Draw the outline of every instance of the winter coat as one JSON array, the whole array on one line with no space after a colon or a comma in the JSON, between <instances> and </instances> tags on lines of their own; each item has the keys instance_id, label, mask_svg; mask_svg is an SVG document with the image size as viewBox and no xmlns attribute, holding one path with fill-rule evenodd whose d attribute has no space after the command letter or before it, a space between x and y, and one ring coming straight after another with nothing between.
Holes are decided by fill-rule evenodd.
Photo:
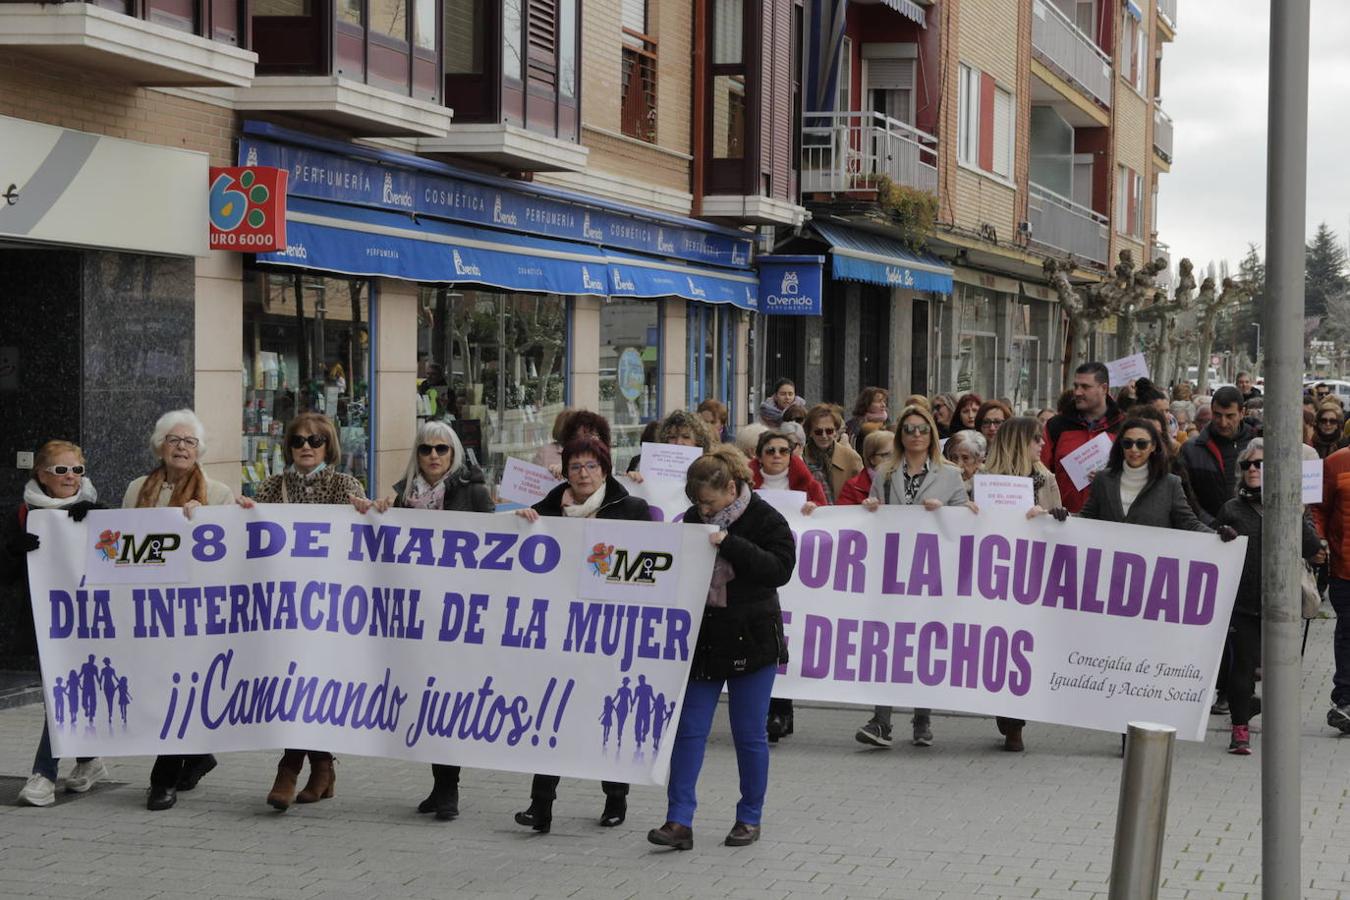
<instances>
[{"instance_id":1,"label":"winter coat","mask_svg":"<svg viewBox=\"0 0 1350 900\"><path fill-rule=\"evenodd\" d=\"M927 499L937 499L947 506L958 506L969 502L969 496L959 468L943 461L935 463L930 462L930 469L913 501L914 505L922 505ZM901 468L897 467L889 476L889 498L886 489L888 478L880 470L872 483L869 496L885 503L905 505L904 479ZM900 466L904 465L902 456Z\"/></svg>"},{"instance_id":2,"label":"winter coat","mask_svg":"<svg viewBox=\"0 0 1350 900\"><path fill-rule=\"evenodd\" d=\"M835 505L860 505L869 496L873 478L871 472L865 467L860 473L847 481L836 498Z\"/></svg>"},{"instance_id":3,"label":"winter coat","mask_svg":"<svg viewBox=\"0 0 1350 900\"><path fill-rule=\"evenodd\" d=\"M1350 579L1350 449L1341 449L1324 460L1324 499L1318 512L1330 550L1332 576L1341 579Z\"/></svg>"},{"instance_id":4,"label":"winter coat","mask_svg":"<svg viewBox=\"0 0 1350 900\"><path fill-rule=\"evenodd\" d=\"M445 511L470 512L495 512L495 505L487 488L484 473L476 466L466 465L458 471L446 477L446 488L441 509ZM405 495L406 489L406 478L394 484L395 495L394 506L402 508L410 507Z\"/></svg>"},{"instance_id":5,"label":"winter coat","mask_svg":"<svg viewBox=\"0 0 1350 900\"><path fill-rule=\"evenodd\" d=\"M646 521L652 521L647 500L631 496L628 492L612 475L607 477L605 499L594 517L600 519L616 519ZM565 482L556 486L541 500L534 504L533 509L542 516L563 517L562 498L570 485Z\"/></svg>"},{"instance_id":6,"label":"winter coat","mask_svg":"<svg viewBox=\"0 0 1350 900\"><path fill-rule=\"evenodd\" d=\"M796 560L796 543L784 517L758 496L753 494L744 512L727 530L718 554L732 566L736 575L726 584L727 607L706 607L691 670L692 680L717 680L754 672L766 666L787 663L788 657L777 590L791 579ZM684 523L703 524L697 505L685 512Z\"/></svg>"},{"instance_id":7,"label":"winter coat","mask_svg":"<svg viewBox=\"0 0 1350 900\"><path fill-rule=\"evenodd\" d=\"M1131 505L1128 515L1124 513L1120 493L1121 473L1104 470L1098 472L1089 488L1087 499L1080 513L1083 518L1105 521L1212 533L1212 529L1198 519L1187 500L1180 479L1169 473L1148 482L1141 490Z\"/></svg>"},{"instance_id":8,"label":"winter coat","mask_svg":"<svg viewBox=\"0 0 1350 900\"><path fill-rule=\"evenodd\" d=\"M1235 495L1237 479L1236 464L1237 457L1257 433L1244 422L1231 443L1213 434L1211 423L1181 447L1180 458L1188 473L1195 512L1202 522L1210 524L1224 504Z\"/></svg>"},{"instance_id":9,"label":"winter coat","mask_svg":"<svg viewBox=\"0 0 1350 900\"><path fill-rule=\"evenodd\" d=\"M1234 612L1252 616L1261 616L1262 604L1262 532L1263 514L1260 502L1250 500L1239 495L1226 503L1215 518L1215 527L1230 526L1240 535L1245 535L1248 539L1243 570L1235 601ZM1309 559L1320 551L1320 539L1306 514L1302 521L1302 545L1301 554L1304 559Z\"/></svg>"},{"instance_id":10,"label":"winter coat","mask_svg":"<svg viewBox=\"0 0 1350 900\"><path fill-rule=\"evenodd\" d=\"M354 476L341 472L330 466L308 477L289 471L271 476L261 483L254 499L260 503L293 503L349 505L351 496L365 497L365 493L360 483Z\"/></svg>"},{"instance_id":11,"label":"winter coat","mask_svg":"<svg viewBox=\"0 0 1350 900\"><path fill-rule=\"evenodd\" d=\"M805 462L817 480L828 483L827 499L831 501L838 496L847 481L864 469L860 455L849 444L836 442L831 449L828 465L818 470L814 454L814 448L808 445L804 453Z\"/></svg>"},{"instance_id":12,"label":"winter coat","mask_svg":"<svg viewBox=\"0 0 1350 900\"><path fill-rule=\"evenodd\" d=\"M1064 507L1074 513L1080 512L1086 502L1090 487L1080 490L1075 487L1072 480L1061 464L1061 460L1104 432L1112 435L1125 418L1113 399L1108 396L1105 415L1089 422L1076 414L1072 415L1059 414L1051 418L1046 425L1046 439L1042 452L1042 463L1055 475Z\"/></svg>"},{"instance_id":13,"label":"winter coat","mask_svg":"<svg viewBox=\"0 0 1350 900\"><path fill-rule=\"evenodd\" d=\"M801 491L805 493L808 501L819 506L826 505L827 500L822 486L813 476L805 463L798 457L791 455L788 472L788 490ZM749 460L749 467L752 474L752 487L757 490L763 488L763 479L760 462L757 458Z\"/></svg>"}]
</instances>

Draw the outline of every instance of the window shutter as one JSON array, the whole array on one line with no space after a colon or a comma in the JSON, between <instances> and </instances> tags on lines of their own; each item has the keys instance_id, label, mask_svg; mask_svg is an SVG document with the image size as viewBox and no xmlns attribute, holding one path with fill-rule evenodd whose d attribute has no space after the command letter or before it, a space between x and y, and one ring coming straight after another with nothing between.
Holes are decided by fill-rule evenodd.
<instances>
[{"instance_id":1,"label":"window shutter","mask_svg":"<svg viewBox=\"0 0 1350 900\"><path fill-rule=\"evenodd\" d=\"M993 129L993 154L991 171L1003 177L1010 177L1012 168L1013 95L1009 92L1001 89L994 89Z\"/></svg>"},{"instance_id":2,"label":"window shutter","mask_svg":"<svg viewBox=\"0 0 1350 900\"><path fill-rule=\"evenodd\" d=\"M911 90L914 85L914 59L882 59L875 58L867 60L868 89Z\"/></svg>"},{"instance_id":3,"label":"window shutter","mask_svg":"<svg viewBox=\"0 0 1350 900\"><path fill-rule=\"evenodd\" d=\"M995 83L993 77L986 73L981 73L979 88L979 167L987 171L993 171L994 147L994 97Z\"/></svg>"},{"instance_id":4,"label":"window shutter","mask_svg":"<svg viewBox=\"0 0 1350 900\"><path fill-rule=\"evenodd\" d=\"M1126 168L1126 181L1128 193L1126 216L1126 232L1131 235L1138 235L1138 179L1133 170Z\"/></svg>"},{"instance_id":5,"label":"window shutter","mask_svg":"<svg viewBox=\"0 0 1350 900\"><path fill-rule=\"evenodd\" d=\"M528 0L528 51L527 80L545 87L552 93L557 81L557 0Z\"/></svg>"}]
</instances>

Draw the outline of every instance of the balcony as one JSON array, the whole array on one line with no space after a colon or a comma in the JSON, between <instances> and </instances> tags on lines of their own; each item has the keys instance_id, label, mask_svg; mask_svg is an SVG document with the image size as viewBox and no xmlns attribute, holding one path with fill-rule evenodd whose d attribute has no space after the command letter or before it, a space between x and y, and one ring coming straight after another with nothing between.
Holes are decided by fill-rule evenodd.
<instances>
[{"instance_id":1,"label":"balcony","mask_svg":"<svg viewBox=\"0 0 1350 900\"><path fill-rule=\"evenodd\" d=\"M1109 256L1109 222L1107 217L1031 182L1029 193L1029 219L1032 231L1031 242L1103 266L1107 264Z\"/></svg>"},{"instance_id":2,"label":"balcony","mask_svg":"<svg viewBox=\"0 0 1350 900\"><path fill-rule=\"evenodd\" d=\"M802 135L801 188L802 194L876 191L879 176L904 186L933 193L937 191L937 138L905 123L874 112L804 112Z\"/></svg>"},{"instance_id":3,"label":"balcony","mask_svg":"<svg viewBox=\"0 0 1350 900\"><path fill-rule=\"evenodd\" d=\"M1174 33L1176 29L1177 17L1177 0L1157 0L1157 6L1160 17L1163 21L1162 24Z\"/></svg>"},{"instance_id":4,"label":"balcony","mask_svg":"<svg viewBox=\"0 0 1350 900\"><path fill-rule=\"evenodd\" d=\"M1032 45L1034 53L1049 67L1102 108L1109 109L1111 101L1111 60L1101 49L1052 3L1045 0L1034 0L1032 30Z\"/></svg>"},{"instance_id":5,"label":"balcony","mask_svg":"<svg viewBox=\"0 0 1350 900\"><path fill-rule=\"evenodd\" d=\"M257 56L248 50L248 0L100 0L100 4L77 2L49 4L0 1L0 47L17 47L29 54L105 75L136 85L163 87L202 87L247 86L253 79Z\"/></svg>"},{"instance_id":6,"label":"balcony","mask_svg":"<svg viewBox=\"0 0 1350 900\"><path fill-rule=\"evenodd\" d=\"M1155 153L1170 165L1173 160L1173 123L1169 116L1155 105L1154 115L1153 147Z\"/></svg>"}]
</instances>

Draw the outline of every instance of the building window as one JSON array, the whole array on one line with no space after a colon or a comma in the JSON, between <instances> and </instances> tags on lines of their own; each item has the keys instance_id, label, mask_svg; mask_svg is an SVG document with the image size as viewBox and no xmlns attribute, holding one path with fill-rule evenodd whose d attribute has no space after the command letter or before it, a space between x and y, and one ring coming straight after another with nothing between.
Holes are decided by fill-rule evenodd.
<instances>
[{"instance_id":1,"label":"building window","mask_svg":"<svg viewBox=\"0 0 1350 900\"><path fill-rule=\"evenodd\" d=\"M1005 178L1011 178L1014 153L1014 143L1015 103L1013 94L1001 88L995 88L994 93L993 128L993 148L992 171L996 174Z\"/></svg>"},{"instance_id":2,"label":"building window","mask_svg":"<svg viewBox=\"0 0 1350 900\"><path fill-rule=\"evenodd\" d=\"M841 41L839 72L837 87L837 100L835 109L839 112L847 112L852 111L852 40L846 36Z\"/></svg>"},{"instance_id":3,"label":"building window","mask_svg":"<svg viewBox=\"0 0 1350 900\"><path fill-rule=\"evenodd\" d=\"M1004 178L1011 178L1014 155L1015 97L1011 92L997 86L992 76L961 63L958 76L958 161Z\"/></svg>"},{"instance_id":4,"label":"building window","mask_svg":"<svg viewBox=\"0 0 1350 900\"><path fill-rule=\"evenodd\" d=\"M1122 47L1121 52L1123 69L1128 83L1143 95L1146 89L1146 82L1148 43L1146 30L1142 22L1127 12L1122 35Z\"/></svg>"},{"instance_id":5,"label":"building window","mask_svg":"<svg viewBox=\"0 0 1350 900\"><path fill-rule=\"evenodd\" d=\"M712 79L711 130L712 154L714 159L744 159L746 152L747 103L746 96L746 71L744 59L744 0L715 0L712 21Z\"/></svg>"},{"instance_id":6,"label":"building window","mask_svg":"<svg viewBox=\"0 0 1350 900\"><path fill-rule=\"evenodd\" d=\"M284 470L281 440L287 425L299 412L318 411L330 417L337 428L342 451L341 468L361 481L369 496L371 462L374 452L371 418L372 343L370 329L374 304L371 281L297 273L290 274L254 271L245 283L243 354L244 401L241 456L243 492L251 497L261 480Z\"/></svg>"},{"instance_id":7,"label":"building window","mask_svg":"<svg viewBox=\"0 0 1350 900\"><path fill-rule=\"evenodd\" d=\"M703 400L716 399L727 405L730 412L729 423L737 422L738 410L735 403L735 351L739 313L734 307L694 302L687 303L688 388L687 393L687 408L694 409Z\"/></svg>"},{"instance_id":8,"label":"building window","mask_svg":"<svg viewBox=\"0 0 1350 900\"><path fill-rule=\"evenodd\" d=\"M954 388L957 393L974 392L983 397L998 396L999 389L997 368L998 340L995 310L995 295L990 291L968 285L961 285L957 327L957 370Z\"/></svg>"},{"instance_id":9,"label":"building window","mask_svg":"<svg viewBox=\"0 0 1350 900\"><path fill-rule=\"evenodd\" d=\"M484 0L442 0L445 44L444 68L447 75L481 74L484 70L485 41L486 37Z\"/></svg>"},{"instance_id":10,"label":"building window","mask_svg":"<svg viewBox=\"0 0 1350 900\"><path fill-rule=\"evenodd\" d=\"M661 301L642 299L614 299L605 302L600 311L599 410L610 422L615 471L625 471L630 458L640 451L640 438L644 425L660 417L661 330L660 321Z\"/></svg>"},{"instance_id":11,"label":"building window","mask_svg":"<svg viewBox=\"0 0 1350 900\"><path fill-rule=\"evenodd\" d=\"M657 42L649 19L648 0L622 0L622 79L621 121L623 133L647 142L655 142L657 130L657 101L656 86L657 64Z\"/></svg>"},{"instance_id":12,"label":"building window","mask_svg":"<svg viewBox=\"0 0 1350 900\"><path fill-rule=\"evenodd\" d=\"M451 420L472 459L484 468L492 484L499 477L508 456L531 460L538 448L549 442L553 420L565 405L569 329L566 298L555 295L514 294L488 290L427 287L420 292L418 352L419 384L418 417Z\"/></svg>"},{"instance_id":13,"label":"building window","mask_svg":"<svg viewBox=\"0 0 1350 900\"><path fill-rule=\"evenodd\" d=\"M962 63L959 67L958 84L958 159L961 163L974 166L977 162L979 142L979 75L978 71Z\"/></svg>"},{"instance_id":14,"label":"building window","mask_svg":"<svg viewBox=\"0 0 1350 900\"><path fill-rule=\"evenodd\" d=\"M1123 165L1118 165L1116 208L1117 230L1122 234L1135 238L1142 238L1142 204L1143 190L1142 175Z\"/></svg>"}]
</instances>

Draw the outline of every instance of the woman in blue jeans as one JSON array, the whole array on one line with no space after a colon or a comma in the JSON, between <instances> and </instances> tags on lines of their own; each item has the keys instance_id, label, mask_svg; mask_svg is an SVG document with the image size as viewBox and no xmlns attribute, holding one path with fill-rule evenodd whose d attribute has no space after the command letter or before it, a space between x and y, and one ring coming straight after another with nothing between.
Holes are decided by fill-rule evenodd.
<instances>
[{"instance_id":1,"label":"woman in blue jeans","mask_svg":"<svg viewBox=\"0 0 1350 900\"><path fill-rule=\"evenodd\" d=\"M685 514L686 523L717 525L718 531L708 536L718 552L708 591L704 616L672 752L668 788L667 822L647 835L651 843L683 850L692 848L697 783L712 722L723 686L727 687L729 716L737 756L741 794L734 825L724 841L727 846L745 846L758 840L768 777L769 753L765 723L777 665L788 661L777 590L791 578L795 563L795 541L784 518L751 490L751 475L745 457L733 447L724 446L694 462L687 474L686 494L694 504Z\"/></svg>"}]
</instances>

